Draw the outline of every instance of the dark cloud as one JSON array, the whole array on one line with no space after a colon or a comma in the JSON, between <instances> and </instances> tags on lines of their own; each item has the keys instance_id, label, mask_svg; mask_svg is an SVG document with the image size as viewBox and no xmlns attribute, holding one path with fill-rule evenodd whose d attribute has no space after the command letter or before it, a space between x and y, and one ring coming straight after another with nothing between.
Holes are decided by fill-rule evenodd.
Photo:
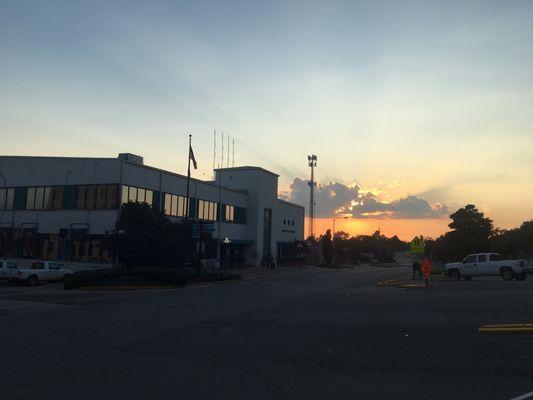
<instances>
[{"instance_id":1,"label":"dark cloud","mask_svg":"<svg viewBox=\"0 0 533 400\"><path fill-rule=\"evenodd\" d=\"M357 186L348 186L334 181L327 184L318 184L315 190L316 217L331 217L335 215L350 215L357 218L383 218L406 219L437 218L446 216L450 213L447 207L438 203L432 204L422 198L412 195L389 202L383 202L375 195L367 191L363 191ZM291 183L289 192L282 194L283 198L309 208L309 187L308 182L296 177Z\"/></svg>"}]
</instances>

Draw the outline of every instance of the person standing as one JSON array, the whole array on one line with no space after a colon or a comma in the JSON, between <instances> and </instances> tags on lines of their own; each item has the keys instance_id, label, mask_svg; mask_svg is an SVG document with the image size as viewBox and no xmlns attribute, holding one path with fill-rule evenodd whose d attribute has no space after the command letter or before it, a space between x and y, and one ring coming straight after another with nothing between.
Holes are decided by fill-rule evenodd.
<instances>
[{"instance_id":1,"label":"person standing","mask_svg":"<svg viewBox=\"0 0 533 400\"><path fill-rule=\"evenodd\" d=\"M421 266L418 260L415 260L412 264L412 280L413 280L417 279L415 277L417 273L420 279L421 273L420 269L421 267Z\"/></svg>"},{"instance_id":2,"label":"person standing","mask_svg":"<svg viewBox=\"0 0 533 400\"><path fill-rule=\"evenodd\" d=\"M426 287L429 286L429 280L432 268L432 264L431 261L428 256L426 256L422 264L422 271L424 278L424 283Z\"/></svg>"}]
</instances>

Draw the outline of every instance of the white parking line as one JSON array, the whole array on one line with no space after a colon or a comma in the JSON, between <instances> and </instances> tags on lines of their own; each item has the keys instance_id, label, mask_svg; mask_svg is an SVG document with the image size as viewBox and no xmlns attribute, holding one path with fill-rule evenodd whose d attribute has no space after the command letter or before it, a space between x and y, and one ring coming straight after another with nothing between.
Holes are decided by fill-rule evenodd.
<instances>
[{"instance_id":1,"label":"white parking line","mask_svg":"<svg viewBox=\"0 0 533 400\"><path fill-rule=\"evenodd\" d=\"M533 391L528 393L527 393L514 398L509 400L523 400L528 399L533 397Z\"/></svg>"}]
</instances>

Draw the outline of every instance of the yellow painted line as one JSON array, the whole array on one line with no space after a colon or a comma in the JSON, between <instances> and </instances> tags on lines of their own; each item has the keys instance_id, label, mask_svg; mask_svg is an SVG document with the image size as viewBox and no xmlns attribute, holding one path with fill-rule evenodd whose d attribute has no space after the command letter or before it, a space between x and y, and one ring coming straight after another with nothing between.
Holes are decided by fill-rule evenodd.
<instances>
[{"instance_id":1,"label":"yellow painted line","mask_svg":"<svg viewBox=\"0 0 533 400\"><path fill-rule=\"evenodd\" d=\"M513 334L511 333L529 334L533 334L533 327L513 327L511 328L480 328L479 327L478 332L483 333L506 333Z\"/></svg>"},{"instance_id":2,"label":"yellow painted line","mask_svg":"<svg viewBox=\"0 0 533 400\"><path fill-rule=\"evenodd\" d=\"M533 323L514 323L510 324L491 324L482 326L482 328L506 328L525 327L533 327Z\"/></svg>"}]
</instances>

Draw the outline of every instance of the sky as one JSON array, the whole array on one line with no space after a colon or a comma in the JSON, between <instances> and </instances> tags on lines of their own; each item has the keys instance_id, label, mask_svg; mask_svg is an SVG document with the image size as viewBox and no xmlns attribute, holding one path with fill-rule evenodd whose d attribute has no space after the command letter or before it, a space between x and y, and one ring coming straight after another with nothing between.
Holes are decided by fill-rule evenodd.
<instances>
[{"instance_id":1,"label":"sky","mask_svg":"<svg viewBox=\"0 0 533 400\"><path fill-rule=\"evenodd\" d=\"M199 166L196 178L211 179L213 160L213 131L217 129L219 156L221 133L235 141L235 165L259 165L279 173L280 197L308 205L308 154L317 154L317 227L320 232L332 226L332 217L340 218L337 227L353 234L370 233L377 229L407 239L419 233L435 237L446 231L450 213L471 202L492 218L498 227L511 228L533 216L533 1L223 1L16 1L0 0L0 154L115 157L120 151L143 155L147 164L181 173L186 171L188 134L193 134L193 146Z\"/></svg>"}]
</instances>

